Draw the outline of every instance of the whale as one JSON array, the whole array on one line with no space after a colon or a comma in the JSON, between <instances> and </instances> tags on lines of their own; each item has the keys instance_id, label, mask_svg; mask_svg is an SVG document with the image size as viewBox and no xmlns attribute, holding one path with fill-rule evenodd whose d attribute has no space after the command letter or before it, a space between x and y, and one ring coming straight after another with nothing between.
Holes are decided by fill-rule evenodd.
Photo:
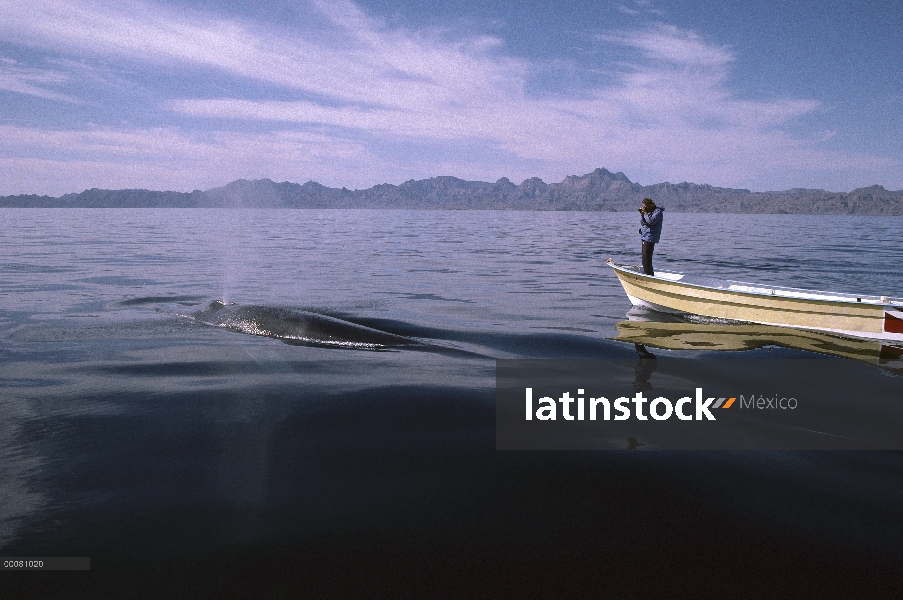
<instances>
[{"instance_id":1,"label":"whale","mask_svg":"<svg viewBox=\"0 0 903 600\"><path fill-rule=\"evenodd\" d=\"M249 305L243 306L216 300L204 310L186 316L199 323L243 333L274 338L290 344L340 348L376 350L419 345L420 343L412 338L386 332L322 314L289 308Z\"/></svg>"}]
</instances>

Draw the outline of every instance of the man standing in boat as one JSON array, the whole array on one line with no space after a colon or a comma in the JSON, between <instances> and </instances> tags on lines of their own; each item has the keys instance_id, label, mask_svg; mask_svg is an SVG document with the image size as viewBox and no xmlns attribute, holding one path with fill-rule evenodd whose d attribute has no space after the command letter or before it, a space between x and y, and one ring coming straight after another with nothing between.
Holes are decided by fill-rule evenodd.
<instances>
[{"instance_id":1,"label":"man standing in boat","mask_svg":"<svg viewBox=\"0 0 903 600\"><path fill-rule=\"evenodd\" d=\"M642 264L644 273L648 275L654 275L652 263L652 258L655 244L659 241L661 234L664 208L658 206L649 198L644 198L642 202L642 208L638 209L641 215L641 225L639 232L642 242Z\"/></svg>"}]
</instances>

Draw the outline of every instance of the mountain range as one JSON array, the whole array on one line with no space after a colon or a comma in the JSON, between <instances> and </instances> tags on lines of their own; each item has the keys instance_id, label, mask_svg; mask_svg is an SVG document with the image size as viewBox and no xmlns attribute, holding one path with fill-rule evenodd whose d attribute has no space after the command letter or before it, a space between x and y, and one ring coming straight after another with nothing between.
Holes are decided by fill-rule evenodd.
<instances>
[{"instance_id":1,"label":"mountain range","mask_svg":"<svg viewBox=\"0 0 903 600\"><path fill-rule=\"evenodd\" d=\"M188 193L137 189L113 190L91 189L58 197L22 195L0 197L0 207L193 208L286 208L458 209L634 211L645 196L672 211L687 212L811 214L903 215L903 191L889 191L878 185L856 189L849 193L811 189L759 192L689 183L661 183L643 186L630 180L626 175L599 168L583 176L569 176L559 183L546 183L538 178L530 178L517 185L503 177L494 183L464 180L449 176L407 181L399 185L382 184L363 190L327 187L312 181L302 184L287 182L278 183L267 179L234 181L222 187Z\"/></svg>"}]
</instances>

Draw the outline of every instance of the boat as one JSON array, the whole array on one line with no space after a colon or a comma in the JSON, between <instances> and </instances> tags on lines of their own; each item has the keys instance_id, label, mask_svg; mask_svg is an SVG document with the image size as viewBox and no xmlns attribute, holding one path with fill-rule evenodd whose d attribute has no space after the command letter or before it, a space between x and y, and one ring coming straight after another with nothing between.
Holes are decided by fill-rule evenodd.
<instances>
[{"instance_id":1,"label":"boat","mask_svg":"<svg viewBox=\"0 0 903 600\"><path fill-rule=\"evenodd\" d=\"M618 335L612 340L669 350L690 350L710 352L739 352L771 347L781 347L837 357L872 365L897 375L903 375L903 344L891 344L875 340L845 337L825 332L738 322L729 323L692 320L651 311L638 307L632 307L627 314L627 319L616 324Z\"/></svg>"},{"instance_id":2,"label":"boat","mask_svg":"<svg viewBox=\"0 0 903 600\"><path fill-rule=\"evenodd\" d=\"M610 257L606 262L615 272L632 305L664 313L698 315L708 318L827 332L844 336L894 342L903 342L903 298L891 298L887 296L857 295L689 276L681 273L659 271L654 275L644 274L639 266L618 265Z\"/></svg>"}]
</instances>

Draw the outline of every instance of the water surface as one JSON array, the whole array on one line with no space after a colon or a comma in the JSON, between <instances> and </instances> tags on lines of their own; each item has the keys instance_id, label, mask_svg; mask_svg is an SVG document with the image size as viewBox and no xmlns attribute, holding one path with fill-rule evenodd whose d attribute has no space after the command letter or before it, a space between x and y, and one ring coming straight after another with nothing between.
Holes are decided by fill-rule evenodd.
<instances>
[{"instance_id":1,"label":"water surface","mask_svg":"<svg viewBox=\"0 0 903 600\"><path fill-rule=\"evenodd\" d=\"M14 580L32 593L41 585L65 595L165 591L308 593L478 594L659 590L668 577L728 591L739 583L760 594L787 592L788 578L761 576L792 564L793 585L810 590L856 590L869 567L874 585L900 585L889 573L903 564L903 456L893 452L841 453L496 452L494 436L495 358L632 358L634 346L613 340L630 306L604 259L633 265L640 257L635 214L474 211L32 210L4 208L0 254L0 555L92 557L92 572ZM655 258L657 268L777 285L903 297L899 217L668 214ZM348 344L293 343L196 318L214 303L343 321ZM414 344L355 345L364 330L414 340ZM769 345L754 351L789 359L811 353ZM730 556L734 569L696 570ZM673 349L674 356L707 356Z\"/></svg>"}]
</instances>

